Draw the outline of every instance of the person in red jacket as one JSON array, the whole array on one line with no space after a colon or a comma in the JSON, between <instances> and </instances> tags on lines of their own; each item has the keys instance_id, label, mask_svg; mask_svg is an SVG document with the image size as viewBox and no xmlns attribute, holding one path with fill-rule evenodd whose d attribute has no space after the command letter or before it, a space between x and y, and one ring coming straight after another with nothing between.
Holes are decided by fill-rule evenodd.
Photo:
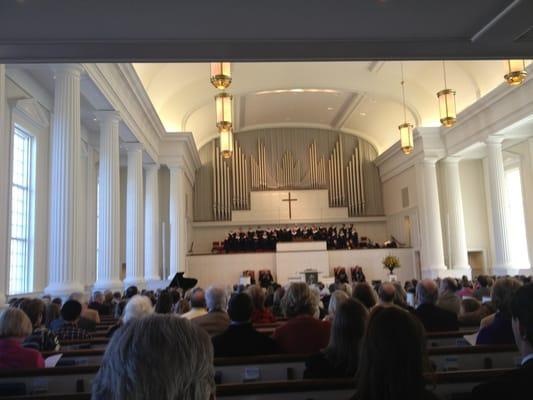
<instances>
[{"instance_id":1,"label":"person in red jacket","mask_svg":"<svg viewBox=\"0 0 533 400\"><path fill-rule=\"evenodd\" d=\"M43 368L45 365L44 360L39 351L22 347L22 341L32 333L32 325L30 319L22 310L14 308L7 308L0 315L0 368Z\"/></svg>"},{"instance_id":2,"label":"person in red jacket","mask_svg":"<svg viewBox=\"0 0 533 400\"><path fill-rule=\"evenodd\" d=\"M306 283L301 282L291 284L282 301L282 306L285 316L289 319L286 323L279 327L274 331L273 338L282 352L294 354L314 354L325 348L329 342L331 323L319 320L314 316L318 314L319 297L309 287Z\"/></svg>"},{"instance_id":3,"label":"person in red jacket","mask_svg":"<svg viewBox=\"0 0 533 400\"><path fill-rule=\"evenodd\" d=\"M251 322L254 324L259 324L270 323L275 322L276 318L274 316L272 312L269 308L265 307L265 293L263 288L258 285L252 285L246 289L246 293L251 297L253 306L253 310L251 318Z\"/></svg>"}]
</instances>

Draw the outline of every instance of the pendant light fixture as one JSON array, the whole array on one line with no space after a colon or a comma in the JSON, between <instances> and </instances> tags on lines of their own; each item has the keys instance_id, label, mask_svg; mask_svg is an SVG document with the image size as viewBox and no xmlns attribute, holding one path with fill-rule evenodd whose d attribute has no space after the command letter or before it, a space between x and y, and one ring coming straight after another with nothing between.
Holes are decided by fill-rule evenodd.
<instances>
[{"instance_id":1,"label":"pendant light fixture","mask_svg":"<svg viewBox=\"0 0 533 400\"><path fill-rule=\"evenodd\" d=\"M223 158L227 159L232 157L234 146L233 128L231 127L227 129L223 128L219 129L220 149Z\"/></svg>"},{"instance_id":2,"label":"pendant light fixture","mask_svg":"<svg viewBox=\"0 0 533 400\"><path fill-rule=\"evenodd\" d=\"M527 72L525 68L525 60L506 60L507 68L508 73L504 75L505 80L509 85L514 86L519 85L523 83L527 76Z\"/></svg>"},{"instance_id":3,"label":"pendant light fixture","mask_svg":"<svg viewBox=\"0 0 533 400\"><path fill-rule=\"evenodd\" d=\"M443 59L443 66L444 86L445 88L437 93L437 97L439 102L440 121L443 127L450 127L454 125L456 121L456 106L455 99L456 91L447 87L447 82L445 62Z\"/></svg>"},{"instance_id":4,"label":"pendant light fixture","mask_svg":"<svg viewBox=\"0 0 533 400\"><path fill-rule=\"evenodd\" d=\"M404 82L404 77L403 62L401 62L401 83L402 95L403 107L404 123L400 124L398 128L400 132L400 142L403 153L407 155L411 154L414 148L413 131L413 125L407 122L406 115L405 93Z\"/></svg>"},{"instance_id":5,"label":"pendant light fixture","mask_svg":"<svg viewBox=\"0 0 533 400\"><path fill-rule=\"evenodd\" d=\"M214 87L220 90L227 89L230 85L232 81L231 72L231 62L211 62L211 73L210 80Z\"/></svg>"},{"instance_id":6,"label":"pendant light fixture","mask_svg":"<svg viewBox=\"0 0 533 400\"><path fill-rule=\"evenodd\" d=\"M227 130L232 127L232 103L233 97L229 94L225 92L221 92L215 96L216 110L216 116L217 120L216 125L219 129L225 129Z\"/></svg>"}]
</instances>

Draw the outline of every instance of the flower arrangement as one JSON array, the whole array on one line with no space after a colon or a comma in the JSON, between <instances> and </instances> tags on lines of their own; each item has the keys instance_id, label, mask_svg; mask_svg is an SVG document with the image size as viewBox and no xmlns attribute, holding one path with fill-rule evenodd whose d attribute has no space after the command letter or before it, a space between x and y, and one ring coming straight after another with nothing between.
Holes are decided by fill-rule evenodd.
<instances>
[{"instance_id":1,"label":"flower arrangement","mask_svg":"<svg viewBox=\"0 0 533 400\"><path fill-rule=\"evenodd\" d=\"M398 257L390 255L383 260L383 265L386 270L387 268L392 276L394 269L400 268L400 263Z\"/></svg>"}]
</instances>

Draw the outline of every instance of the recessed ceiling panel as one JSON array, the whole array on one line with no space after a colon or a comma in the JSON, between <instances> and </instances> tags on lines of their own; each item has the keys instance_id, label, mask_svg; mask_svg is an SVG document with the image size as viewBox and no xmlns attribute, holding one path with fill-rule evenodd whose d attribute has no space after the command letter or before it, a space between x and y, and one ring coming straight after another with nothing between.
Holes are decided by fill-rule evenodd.
<instances>
[{"instance_id":1,"label":"recessed ceiling panel","mask_svg":"<svg viewBox=\"0 0 533 400\"><path fill-rule=\"evenodd\" d=\"M336 114L342 107L349 94L336 91L314 91L310 92L302 88L293 88L289 90L278 92L262 92L247 95L244 99L245 103L244 108L245 114L244 121L246 126L251 126L275 124L290 123L313 124L330 125Z\"/></svg>"}]
</instances>

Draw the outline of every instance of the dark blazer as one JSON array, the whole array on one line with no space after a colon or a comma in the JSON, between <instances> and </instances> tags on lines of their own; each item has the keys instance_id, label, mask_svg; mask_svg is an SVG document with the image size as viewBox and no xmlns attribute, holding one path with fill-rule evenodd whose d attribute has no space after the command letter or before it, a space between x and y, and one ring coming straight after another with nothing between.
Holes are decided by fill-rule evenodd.
<instances>
[{"instance_id":1,"label":"dark blazer","mask_svg":"<svg viewBox=\"0 0 533 400\"><path fill-rule=\"evenodd\" d=\"M533 382L533 359L531 359L523 365L520 368L507 373L489 382L474 387L472 394L473 399L487 400L496 399L523 399L531 397L531 382Z\"/></svg>"},{"instance_id":2,"label":"dark blazer","mask_svg":"<svg viewBox=\"0 0 533 400\"><path fill-rule=\"evenodd\" d=\"M499 312L497 312L492 323L479 331L476 342L477 345L500 345L513 344L515 343L511 319L505 317Z\"/></svg>"},{"instance_id":3,"label":"dark blazer","mask_svg":"<svg viewBox=\"0 0 533 400\"><path fill-rule=\"evenodd\" d=\"M455 313L445 310L433 304L421 304L415 311L415 315L420 319L424 326L426 331L431 332L451 331L458 330L459 328L457 317Z\"/></svg>"},{"instance_id":4,"label":"dark blazer","mask_svg":"<svg viewBox=\"0 0 533 400\"><path fill-rule=\"evenodd\" d=\"M261 355L274 354L279 352L275 342L269 337L261 333L254 329L251 323L246 323L242 324L232 324L221 334L212 338L215 357L235 357Z\"/></svg>"}]
</instances>

